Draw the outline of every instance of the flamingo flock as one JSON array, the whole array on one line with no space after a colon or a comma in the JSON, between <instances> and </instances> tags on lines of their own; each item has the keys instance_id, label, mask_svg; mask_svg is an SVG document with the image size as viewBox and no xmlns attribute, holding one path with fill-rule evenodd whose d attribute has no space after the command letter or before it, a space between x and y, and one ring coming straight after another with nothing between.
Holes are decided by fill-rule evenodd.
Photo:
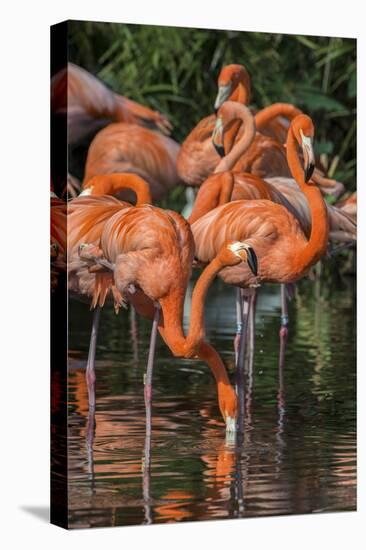
<instances>
[{"instance_id":1,"label":"flamingo flock","mask_svg":"<svg viewBox=\"0 0 366 550\"><path fill-rule=\"evenodd\" d=\"M87 149L82 183L70 173L65 183L69 201L60 200L51 186L51 287L53 293L59 291L61 277L66 271L69 297L89 303L92 311L90 344L86 368L89 408L92 416L96 403L96 379L95 368L101 308L111 306L117 311L129 307L153 323L144 386L146 413L146 433L150 437L152 424L153 370L156 341L158 333L175 357L206 362L216 382L219 409L228 432L243 430L245 381L244 366L246 342L254 335L256 295L264 283L277 283L281 289L280 346L285 345L290 323L286 298L293 284L307 276L312 267L331 251L334 242L352 244L356 239L356 194L344 194L343 184L327 177L318 165L313 147L317 131L310 116L291 104L278 102L255 113L251 106L251 78L243 65L234 64L223 67L218 77L216 98L212 98L212 113L198 122L181 145L168 136L172 128L167 117L114 92L83 68L70 64L52 82L52 109L58 116L66 116L70 146L83 142ZM209 287L216 276L236 289L236 325L233 330L236 365L236 385L231 383L220 353L209 342L205 334L204 306ZM186 215L156 205L156 201L169 195L170 190L183 185L193 188L194 201L185 209ZM190 319L187 331L183 327L184 304L193 268L202 270L193 288ZM334 205L326 200L330 194L333 198ZM64 99L67 92L67 109Z\"/></svg>"}]
</instances>

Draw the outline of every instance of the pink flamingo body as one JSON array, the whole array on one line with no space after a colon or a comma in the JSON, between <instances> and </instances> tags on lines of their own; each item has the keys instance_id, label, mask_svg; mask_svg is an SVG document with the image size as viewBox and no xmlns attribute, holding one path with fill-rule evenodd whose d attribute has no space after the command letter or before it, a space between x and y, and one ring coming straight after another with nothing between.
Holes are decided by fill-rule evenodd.
<instances>
[{"instance_id":1,"label":"pink flamingo body","mask_svg":"<svg viewBox=\"0 0 366 550\"><path fill-rule=\"evenodd\" d=\"M153 200L159 199L180 182L176 169L176 160L179 149L179 145L172 139L159 133L146 129L134 124L114 123L101 130L95 137L89 148L85 169L83 189L87 187L90 179L97 175L126 172L135 173L148 182Z\"/></svg>"}]
</instances>

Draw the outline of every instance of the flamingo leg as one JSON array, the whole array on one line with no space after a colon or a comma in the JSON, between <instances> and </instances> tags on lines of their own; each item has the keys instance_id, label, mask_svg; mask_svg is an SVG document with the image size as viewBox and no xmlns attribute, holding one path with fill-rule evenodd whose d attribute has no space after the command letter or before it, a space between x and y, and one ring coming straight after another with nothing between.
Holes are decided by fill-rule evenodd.
<instances>
[{"instance_id":1,"label":"flamingo leg","mask_svg":"<svg viewBox=\"0 0 366 550\"><path fill-rule=\"evenodd\" d=\"M144 392L146 415L146 429L143 468L143 492L145 516L145 523L150 524L151 520L150 491L150 478L151 456L151 422L152 380L153 368L156 345L156 341L160 315L160 304L154 303L155 308L152 329L151 333L148 360L146 374L144 378Z\"/></svg>"},{"instance_id":2,"label":"flamingo leg","mask_svg":"<svg viewBox=\"0 0 366 550\"><path fill-rule=\"evenodd\" d=\"M255 343L255 322L256 308L257 296L257 292L258 291L254 290L254 294L249 298L250 302L249 311L250 311L249 320L249 327L248 325L249 331L249 355L252 362L254 357Z\"/></svg>"},{"instance_id":3,"label":"flamingo leg","mask_svg":"<svg viewBox=\"0 0 366 550\"><path fill-rule=\"evenodd\" d=\"M152 329L151 333L147 368L144 380L144 393L146 413L146 433L149 437L151 434L151 409L152 387L152 380L154 357L155 356L156 340L159 322L160 312L160 305L155 303L155 309Z\"/></svg>"},{"instance_id":4,"label":"flamingo leg","mask_svg":"<svg viewBox=\"0 0 366 550\"><path fill-rule=\"evenodd\" d=\"M245 353L247 329L249 310L250 304L246 297L242 295L243 305L242 325L241 329L238 354L238 359L236 365L236 380L237 390L239 405L239 416L238 414L239 431L242 430L245 410L245 386L244 367Z\"/></svg>"},{"instance_id":5,"label":"flamingo leg","mask_svg":"<svg viewBox=\"0 0 366 550\"><path fill-rule=\"evenodd\" d=\"M130 332L132 341L133 357L134 362L135 366L137 366L139 353L138 352L138 331L137 324L136 311L134 307L130 307Z\"/></svg>"},{"instance_id":6,"label":"flamingo leg","mask_svg":"<svg viewBox=\"0 0 366 550\"><path fill-rule=\"evenodd\" d=\"M93 448L95 433L95 424L96 426L95 417L95 407L89 407L89 409L86 427L86 445L87 463L88 477L91 483L92 492L94 492L95 487L94 468L94 459Z\"/></svg>"},{"instance_id":7,"label":"flamingo leg","mask_svg":"<svg viewBox=\"0 0 366 550\"><path fill-rule=\"evenodd\" d=\"M248 360L247 381L248 379L245 407L246 410L245 423L248 428L252 428L252 409L253 383L254 361L254 347L250 343L248 351ZM250 432L245 435L250 438Z\"/></svg>"},{"instance_id":8,"label":"flamingo leg","mask_svg":"<svg viewBox=\"0 0 366 550\"><path fill-rule=\"evenodd\" d=\"M280 465L282 462L282 450L284 446L284 441L283 437L285 425L286 417L286 404L285 397L284 374L284 355L285 349L281 343L279 365L278 373L279 375L279 379L277 399L278 420L277 423L276 438L278 442L278 449L276 462Z\"/></svg>"},{"instance_id":9,"label":"flamingo leg","mask_svg":"<svg viewBox=\"0 0 366 550\"><path fill-rule=\"evenodd\" d=\"M95 409L95 382L96 378L95 371L95 363L96 347L98 331L100 319L100 313L101 309L99 305L94 310L93 316L91 336L90 340L88 357L86 371L86 379L88 392L89 408L92 413Z\"/></svg>"},{"instance_id":10,"label":"flamingo leg","mask_svg":"<svg viewBox=\"0 0 366 550\"><path fill-rule=\"evenodd\" d=\"M283 369L285 362L285 356L286 346L288 334L288 325L289 323L288 312L287 293L286 284L281 284L281 317L280 340L280 361L279 359L280 368Z\"/></svg>"},{"instance_id":11,"label":"flamingo leg","mask_svg":"<svg viewBox=\"0 0 366 550\"><path fill-rule=\"evenodd\" d=\"M235 364L237 364L238 360L239 345L240 341L240 337L242 329L243 307L243 303L242 299L241 290L240 288L236 288L236 334L234 340L235 360Z\"/></svg>"},{"instance_id":12,"label":"flamingo leg","mask_svg":"<svg viewBox=\"0 0 366 550\"><path fill-rule=\"evenodd\" d=\"M145 524L152 524L151 511L150 495L151 463L151 434L146 431L145 438L144 458L143 465L142 488L143 494L144 506L145 520Z\"/></svg>"},{"instance_id":13,"label":"flamingo leg","mask_svg":"<svg viewBox=\"0 0 366 550\"><path fill-rule=\"evenodd\" d=\"M279 367L278 371L279 375L278 398L278 409L280 417L282 417L284 413L285 409L285 405L284 384L284 350L281 345L280 352Z\"/></svg>"},{"instance_id":14,"label":"flamingo leg","mask_svg":"<svg viewBox=\"0 0 366 550\"><path fill-rule=\"evenodd\" d=\"M288 312L287 295L286 284L281 284L281 322L280 335L281 339L283 338L287 338L289 321Z\"/></svg>"},{"instance_id":15,"label":"flamingo leg","mask_svg":"<svg viewBox=\"0 0 366 550\"><path fill-rule=\"evenodd\" d=\"M280 330L280 343L279 362L279 368L281 373L285 365L285 357L287 338L287 332L283 333L282 334Z\"/></svg>"}]
</instances>

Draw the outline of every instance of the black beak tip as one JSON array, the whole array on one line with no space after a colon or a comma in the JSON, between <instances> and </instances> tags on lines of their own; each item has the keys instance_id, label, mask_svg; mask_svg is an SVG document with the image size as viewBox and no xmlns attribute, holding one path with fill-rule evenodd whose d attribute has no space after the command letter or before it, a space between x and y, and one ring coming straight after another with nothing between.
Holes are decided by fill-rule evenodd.
<instances>
[{"instance_id":1,"label":"black beak tip","mask_svg":"<svg viewBox=\"0 0 366 550\"><path fill-rule=\"evenodd\" d=\"M217 153L218 153L221 158L225 157L225 152L224 147L215 143L213 143Z\"/></svg>"},{"instance_id":2,"label":"black beak tip","mask_svg":"<svg viewBox=\"0 0 366 550\"><path fill-rule=\"evenodd\" d=\"M305 182L308 182L312 176L314 171L315 165L312 163L308 165L305 171Z\"/></svg>"},{"instance_id":3,"label":"black beak tip","mask_svg":"<svg viewBox=\"0 0 366 550\"><path fill-rule=\"evenodd\" d=\"M258 260L255 252L253 248L249 247L247 251L248 265L254 275L257 276L258 272Z\"/></svg>"}]
</instances>

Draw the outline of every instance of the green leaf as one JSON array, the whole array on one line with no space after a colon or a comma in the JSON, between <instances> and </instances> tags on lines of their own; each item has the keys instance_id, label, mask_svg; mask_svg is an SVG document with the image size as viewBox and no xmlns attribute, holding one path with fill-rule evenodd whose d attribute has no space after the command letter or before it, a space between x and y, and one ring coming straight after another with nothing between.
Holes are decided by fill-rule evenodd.
<instances>
[{"instance_id":1,"label":"green leaf","mask_svg":"<svg viewBox=\"0 0 366 550\"><path fill-rule=\"evenodd\" d=\"M295 37L297 41L309 48L315 50L318 48L318 45L307 37L303 36L297 36Z\"/></svg>"},{"instance_id":2,"label":"green leaf","mask_svg":"<svg viewBox=\"0 0 366 550\"><path fill-rule=\"evenodd\" d=\"M356 72L353 72L350 77L350 78L348 82L348 86L347 91L349 99L350 98L356 97L357 87Z\"/></svg>"},{"instance_id":3,"label":"green leaf","mask_svg":"<svg viewBox=\"0 0 366 550\"><path fill-rule=\"evenodd\" d=\"M319 155L323 154L327 154L329 155L333 153L334 149L334 144L330 141L320 140L322 141L316 141L316 153Z\"/></svg>"},{"instance_id":4,"label":"green leaf","mask_svg":"<svg viewBox=\"0 0 366 550\"><path fill-rule=\"evenodd\" d=\"M355 181L355 151L356 131L353 123L355 119L357 86L356 69L356 40L334 37L302 36L279 34L154 26L71 21L69 26L70 32L70 60L94 74L115 91L167 115L175 127L173 134L176 139L181 140L189 133L201 118L211 113L217 89L217 77L222 66L231 63L241 63L246 67L251 77L252 91L252 104L260 108L275 102L289 102L301 108L313 118L316 127L317 149L330 156L342 152L337 170L344 178L352 191ZM176 202L183 200L177 195Z\"/></svg>"},{"instance_id":5,"label":"green leaf","mask_svg":"<svg viewBox=\"0 0 366 550\"><path fill-rule=\"evenodd\" d=\"M344 111L345 107L342 103L331 97L323 93L319 90L312 88L301 88L299 87L295 93L295 95L298 99L299 104L303 104L311 111L323 110L328 111Z\"/></svg>"}]
</instances>

